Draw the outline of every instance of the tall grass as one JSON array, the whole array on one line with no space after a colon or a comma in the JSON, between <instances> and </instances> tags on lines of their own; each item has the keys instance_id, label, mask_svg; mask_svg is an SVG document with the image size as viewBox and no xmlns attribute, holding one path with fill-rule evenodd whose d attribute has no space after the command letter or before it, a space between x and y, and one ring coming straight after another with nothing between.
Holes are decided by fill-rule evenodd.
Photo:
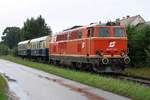
<instances>
[{"instance_id":1,"label":"tall grass","mask_svg":"<svg viewBox=\"0 0 150 100\"><path fill-rule=\"evenodd\" d=\"M6 82L2 76L0 74L0 100L7 100L6 90L7 86Z\"/></svg>"}]
</instances>

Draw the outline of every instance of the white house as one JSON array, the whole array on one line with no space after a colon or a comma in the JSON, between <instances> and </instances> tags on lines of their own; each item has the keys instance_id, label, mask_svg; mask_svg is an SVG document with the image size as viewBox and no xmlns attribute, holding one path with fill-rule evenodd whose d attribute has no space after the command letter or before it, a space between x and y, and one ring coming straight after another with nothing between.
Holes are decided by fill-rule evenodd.
<instances>
[{"instance_id":1,"label":"white house","mask_svg":"<svg viewBox=\"0 0 150 100\"><path fill-rule=\"evenodd\" d=\"M127 26L129 25L133 26L131 25L135 26L139 24L140 23L145 23L145 20L139 15L135 15L137 16L131 16L133 17L128 16L125 18L124 16L123 19L119 20L118 18L116 21L117 22L119 22L121 26L122 25L123 25Z\"/></svg>"}]
</instances>

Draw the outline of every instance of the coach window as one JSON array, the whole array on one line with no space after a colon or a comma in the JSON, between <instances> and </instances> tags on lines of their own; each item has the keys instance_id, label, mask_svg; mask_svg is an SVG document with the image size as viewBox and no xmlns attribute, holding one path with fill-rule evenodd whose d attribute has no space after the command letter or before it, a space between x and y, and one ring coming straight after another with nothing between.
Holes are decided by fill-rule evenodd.
<instances>
[{"instance_id":1,"label":"coach window","mask_svg":"<svg viewBox=\"0 0 150 100\"><path fill-rule=\"evenodd\" d=\"M34 46L32 43L32 48L33 50Z\"/></svg>"},{"instance_id":2,"label":"coach window","mask_svg":"<svg viewBox=\"0 0 150 100\"><path fill-rule=\"evenodd\" d=\"M39 48L43 47L42 46L42 41L40 41L39 44Z\"/></svg>"},{"instance_id":3,"label":"coach window","mask_svg":"<svg viewBox=\"0 0 150 100\"><path fill-rule=\"evenodd\" d=\"M40 43L39 41L38 46L38 48L41 48Z\"/></svg>"},{"instance_id":4,"label":"coach window","mask_svg":"<svg viewBox=\"0 0 150 100\"><path fill-rule=\"evenodd\" d=\"M36 49L38 49L38 43L36 43Z\"/></svg>"},{"instance_id":5,"label":"coach window","mask_svg":"<svg viewBox=\"0 0 150 100\"><path fill-rule=\"evenodd\" d=\"M110 29L108 28L100 28L98 36L101 37L110 37Z\"/></svg>"},{"instance_id":6,"label":"coach window","mask_svg":"<svg viewBox=\"0 0 150 100\"><path fill-rule=\"evenodd\" d=\"M37 43L35 43L35 49L39 48L37 47Z\"/></svg>"},{"instance_id":7,"label":"coach window","mask_svg":"<svg viewBox=\"0 0 150 100\"><path fill-rule=\"evenodd\" d=\"M35 44L33 44L33 49L35 49Z\"/></svg>"},{"instance_id":8,"label":"coach window","mask_svg":"<svg viewBox=\"0 0 150 100\"><path fill-rule=\"evenodd\" d=\"M32 48L33 50L34 46L32 43Z\"/></svg>"},{"instance_id":9,"label":"coach window","mask_svg":"<svg viewBox=\"0 0 150 100\"><path fill-rule=\"evenodd\" d=\"M35 42L35 50L37 48L37 44Z\"/></svg>"}]
</instances>

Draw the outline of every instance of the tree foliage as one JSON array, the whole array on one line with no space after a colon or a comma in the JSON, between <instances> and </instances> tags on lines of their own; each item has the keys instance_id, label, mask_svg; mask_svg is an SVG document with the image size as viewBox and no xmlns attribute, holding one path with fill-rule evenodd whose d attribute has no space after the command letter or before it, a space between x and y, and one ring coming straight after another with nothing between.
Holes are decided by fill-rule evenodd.
<instances>
[{"instance_id":1,"label":"tree foliage","mask_svg":"<svg viewBox=\"0 0 150 100\"><path fill-rule=\"evenodd\" d=\"M44 18L43 19L41 15L36 19L35 19L32 17L31 19L27 19L25 23L24 24L23 28L22 29L22 34L24 38L24 40L26 40L36 38L43 36L48 35L52 33L51 28L48 26L47 25Z\"/></svg>"},{"instance_id":2,"label":"tree foliage","mask_svg":"<svg viewBox=\"0 0 150 100\"><path fill-rule=\"evenodd\" d=\"M9 49L8 46L7 46L3 43L1 41L0 46L0 55L7 55L9 53Z\"/></svg>"},{"instance_id":3,"label":"tree foliage","mask_svg":"<svg viewBox=\"0 0 150 100\"><path fill-rule=\"evenodd\" d=\"M129 55L131 59L132 63L132 65L139 65L137 66L144 65L150 65L150 54L149 56L150 52L150 26L142 24L141 25L135 26L128 26L127 29L128 37L129 51L130 51Z\"/></svg>"},{"instance_id":4,"label":"tree foliage","mask_svg":"<svg viewBox=\"0 0 150 100\"><path fill-rule=\"evenodd\" d=\"M44 18L43 19L41 15L35 19L32 17L31 19L27 19L25 23L24 22L24 26L20 29L19 27L7 27L4 29L2 39L4 44L8 46L11 49L15 49L13 48L17 47L17 43L21 41L30 39L37 38L42 36L49 35L50 33L50 36L52 32L50 27L48 26L47 25Z\"/></svg>"},{"instance_id":5,"label":"tree foliage","mask_svg":"<svg viewBox=\"0 0 150 100\"><path fill-rule=\"evenodd\" d=\"M6 45L11 49L14 47L16 47L18 42L21 40L21 36L22 37L20 32L21 32L20 28L18 27L8 27L4 30L2 38L4 44Z\"/></svg>"}]
</instances>

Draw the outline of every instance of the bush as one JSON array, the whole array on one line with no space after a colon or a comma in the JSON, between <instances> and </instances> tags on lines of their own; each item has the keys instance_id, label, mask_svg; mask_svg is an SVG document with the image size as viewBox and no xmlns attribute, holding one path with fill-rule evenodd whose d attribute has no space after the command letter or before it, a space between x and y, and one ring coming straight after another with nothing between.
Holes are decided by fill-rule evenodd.
<instances>
[{"instance_id":1,"label":"bush","mask_svg":"<svg viewBox=\"0 0 150 100\"><path fill-rule=\"evenodd\" d=\"M15 47L9 51L9 53L10 55L17 56L17 47Z\"/></svg>"}]
</instances>

